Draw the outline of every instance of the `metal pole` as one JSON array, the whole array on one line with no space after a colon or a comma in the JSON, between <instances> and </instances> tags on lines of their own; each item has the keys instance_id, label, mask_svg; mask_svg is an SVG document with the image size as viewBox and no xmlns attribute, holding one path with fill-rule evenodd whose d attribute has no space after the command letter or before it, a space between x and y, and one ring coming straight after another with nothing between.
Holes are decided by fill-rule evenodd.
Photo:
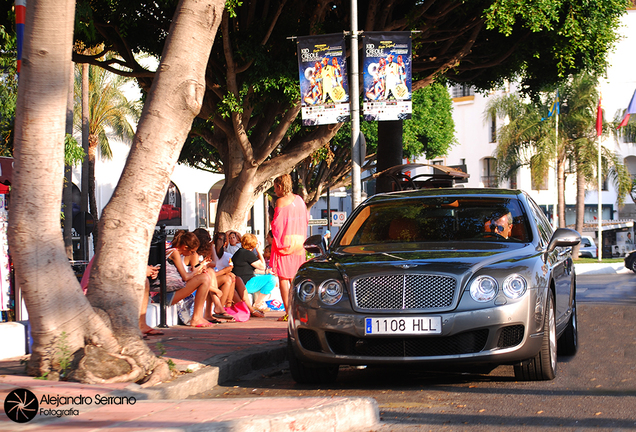
<instances>
[{"instance_id":1,"label":"metal pole","mask_svg":"<svg viewBox=\"0 0 636 432\"><path fill-rule=\"evenodd\" d=\"M598 143L598 182L597 186L598 190L598 209L597 207L598 239L597 258L600 263L602 260L603 243L602 240L602 177L601 154L601 137L599 136L597 137Z\"/></svg>"},{"instance_id":2,"label":"metal pole","mask_svg":"<svg viewBox=\"0 0 636 432\"><path fill-rule=\"evenodd\" d=\"M352 183L352 212L361 202L361 172L360 141L359 137L360 127L359 84L358 42L358 19L357 0L351 0L351 31L352 35L351 42L351 80L350 84L351 112L351 125Z\"/></svg>"},{"instance_id":3,"label":"metal pole","mask_svg":"<svg viewBox=\"0 0 636 432\"><path fill-rule=\"evenodd\" d=\"M158 277L160 278L160 308L159 325L156 327L164 328L168 328L167 321L167 301L166 272L167 259L166 258L166 241L167 235L165 229L165 225L162 225L160 229L160 233L158 237L157 253L158 259L161 264ZM177 252L177 257L179 257Z\"/></svg>"},{"instance_id":4,"label":"metal pole","mask_svg":"<svg viewBox=\"0 0 636 432\"><path fill-rule=\"evenodd\" d=\"M328 187L327 190L327 230L331 230L331 225L332 219L331 214L330 195L330 187Z\"/></svg>"},{"instance_id":5,"label":"metal pole","mask_svg":"<svg viewBox=\"0 0 636 432\"><path fill-rule=\"evenodd\" d=\"M558 183L559 185L558 174L558 141L559 119L559 108L555 108L556 110L556 115L555 117L556 123L555 157L555 200L553 208L553 226L556 230L559 226L558 220L557 211L559 192ZM557 99L558 97L558 90L557 92Z\"/></svg>"}]
</instances>

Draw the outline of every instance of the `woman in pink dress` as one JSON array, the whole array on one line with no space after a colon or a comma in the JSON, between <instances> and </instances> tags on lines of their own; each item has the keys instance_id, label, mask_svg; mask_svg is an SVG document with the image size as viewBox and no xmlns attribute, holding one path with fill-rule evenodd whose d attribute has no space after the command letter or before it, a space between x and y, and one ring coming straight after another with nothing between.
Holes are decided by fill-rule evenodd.
<instances>
[{"instance_id":1,"label":"woman in pink dress","mask_svg":"<svg viewBox=\"0 0 636 432\"><path fill-rule=\"evenodd\" d=\"M307 235L308 219L308 213L306 205L301 197L292 193L292 180L288 173L275 179L274 184L275 192L278 198L271 226L274 241L272 245L271 266L274 273L278 276L281 295L286 311L288 311L289 294L292 280L298 269L305 261L305 251L303 245ZM280 320L287 321L287 312Z\"/></svg>"}]
</instances>

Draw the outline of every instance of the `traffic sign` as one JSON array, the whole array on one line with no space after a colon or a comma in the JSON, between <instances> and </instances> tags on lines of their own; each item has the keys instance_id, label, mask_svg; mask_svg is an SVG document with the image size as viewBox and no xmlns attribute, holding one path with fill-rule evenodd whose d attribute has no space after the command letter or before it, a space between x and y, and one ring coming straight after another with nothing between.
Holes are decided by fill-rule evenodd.
<instances>
[{"instance_id":1,"label":"traffic sign","mask_svg":"<svg viewBox=\"0 0 636 432\"><path fill-rule=\"evenodd\" d=\"M344 223L347 217L346 212L332 212L332 225L335 226L342 226Z\"/></svg>"},{"instance_id":2,"label":"traffic sign","mask_svg":"<svg viewBox=\"0 0 636 432\"><path fill-rule=\"evenodd\" d=\"M308 221L308 225L311 226L318 225L316 226L326 225L328 224L328 220L326 219L311 219Z\"/></svg>"}]
</instances>

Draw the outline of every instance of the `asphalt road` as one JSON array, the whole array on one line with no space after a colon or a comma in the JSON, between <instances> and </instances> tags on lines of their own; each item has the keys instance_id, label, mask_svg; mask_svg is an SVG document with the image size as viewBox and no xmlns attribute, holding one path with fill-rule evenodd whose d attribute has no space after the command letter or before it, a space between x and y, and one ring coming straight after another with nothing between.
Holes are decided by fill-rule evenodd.
<instances>
[{"instance_id":1,"label":"asphalt road","mask_svg":"<svg viewBox=\"0 0 636 432\"><path fill-rule=\"evenodd\" d=\"M577 289L579 328L579 351L575 357L559 358L556 380L540 382L520 382L515 380L512 366L500 366L488 374L475 374L425 371L420 369L390 368L341 368L338 381L329 387L301 386L294 383L285 365L255 374L195 396L199 398L215 398L285 396L370 396L378 401L382 423L377 432L400 431L531 431L546 430L573 431L636 431L636 274L617 275L579 276Z\"/></svg>"}]
</instances>

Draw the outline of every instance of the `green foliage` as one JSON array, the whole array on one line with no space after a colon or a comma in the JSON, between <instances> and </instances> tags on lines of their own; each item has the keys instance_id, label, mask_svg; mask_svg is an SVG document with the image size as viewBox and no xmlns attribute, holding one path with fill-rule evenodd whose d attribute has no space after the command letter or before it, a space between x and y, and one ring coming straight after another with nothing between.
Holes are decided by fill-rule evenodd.
<instances>
[{"instance_id":1,"label":"green foliage","mask_svg":"<svg viewBox=\"0 0 636 432\"><path fill-rule=\"evenodd\" d=\"M76 166L82 163L86 155L82 147L72 135L66 133L65 140L65 164L69 166Z\"/></svg>"},{"instance_id":2,"label":"green foliage","mask_svg":"<svg viewBox=\"0 0 636 432\"><path fill-rule=\"evenodd\" d=\"M543 93L538 99L524 98L518 94L508 94L490 99L485 114L488 119L494 115L503 118L507 118L509 122L498 130L497 167L499 176L507 178L514 174L520 166L528 166L532 168L533 183L540 184L555 161L555 152L558 148L560 161L570 160L575 168L577 175L582 176L592 186L596 185L598 172L597 164L598 154L596 131L596 111L599 95L597 89L598 82L595 76L587 74L580 74L570 78L559 90L561 103L559 119L559 141L556 145L555 117L545 118L554 99L554 92ZM631 177L619 157L604 147L602 153L602 177L608 176L613 182L618 194L618 202L621 203L632 188ZM604 127L605 134L609 135L614 128Z\"/></svg>"},{"instance_id":3,"label":"green foliage","mask_svg":"<svg viewBox=\"0 0 636 432\"><path fill-rule=\"evenodd\" d=\"M17 73L17 56L16 37L14 33L9 33L4 26L0 26L0 156L12 156L13 150L13 135L18 86Z\"/></svg>"},{"instance_id":4,"label":"green foliage","mask_svg":"<svg viewBox=\"0 0 636 432\"><path fill-rule=\"evenodd\" d=\"M69 346L67 341L68 335L66 332L62 332L57 344L56 352L57 350L56 360L58 363L58 371L61 378L65 378L70 369L72 360L72 353Z\"/></svg>"},{"instance_id":5,"label":"green foliage","mask_svg":"<svg viewBox=\"0 0 636 432\"><path fill-rule=\"evenodd\" d=\"M112 159L112 152L106 131L126 142L134 136L134 130L130 121L136 122L141 112L141 104L136 101L129 101L123 92L124 86L131 80L127 78L115 75L99 67L89 66L89 142L94 139L98 143L102 157L106 159ZM74 128L77 133L82 134L82 90L81 86L82 78L82 66L76 66L74 89L75 98L74 111Z\"/></svg>"},{"instance_id":6,"label":"green foliage","mask_svg":"<svg viewBox=\"0 0 636 432\"><path fill-rule=\"evenodd\" d=\"M427 159L432 159L446 154L455 141L455 127L452 115L453 106L451 98L447 89L444 85L436 83L414 92L412 96L413 106L412 118L403 122L403 152L404 158L413 159L423 156ZM378 122L361 122L360 128L365 137L367 146L367 156L376 153L378 143L377 130ZM350 123L346 123L340 130L334 139L340 146L351 147ZM324 152L323 148L318 152Z\"/></svg>"},{"instance_id":7,"label":"green foliage","mask_svg":"<svg viewBox=\"0 0 636 432\"><path fill-rule=\"evenodd\" d=\"M55 345L53 359L53 370L45 373L42 376L36 377L36 379L47 380L51 377L59 376L62 379L66 378L71 368L72 358L72 353L68 343L68 335L66 332L62 332Z\"/></svg>"}]
</instances>

